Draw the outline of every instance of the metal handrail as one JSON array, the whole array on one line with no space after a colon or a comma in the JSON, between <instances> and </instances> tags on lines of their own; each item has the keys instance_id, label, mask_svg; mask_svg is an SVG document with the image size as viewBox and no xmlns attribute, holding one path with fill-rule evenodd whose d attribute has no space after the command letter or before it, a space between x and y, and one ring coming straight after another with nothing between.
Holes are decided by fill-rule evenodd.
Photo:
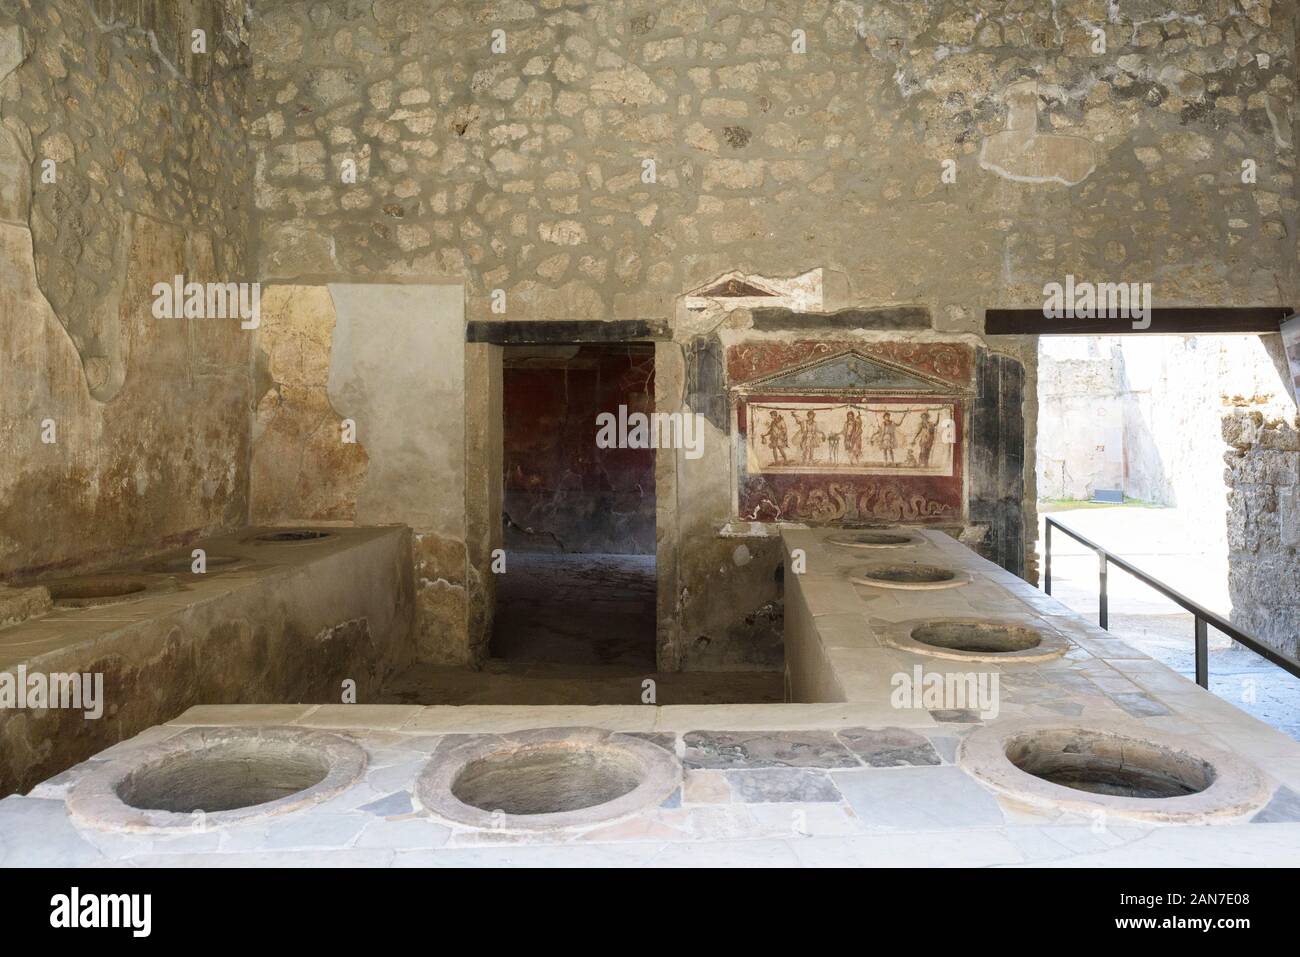
<instances>
[{"instance_id":1,"label":"metal handrail","mask_svg":"<svg viewBox=\"0 0 1300 957\"><path fill-rule=\"evenodd\" d=\"M1272 648L1238 629L1221 616L1187 597L1118 556L1051 518L1046 516L1044 590L1046 594L1051 595L1052 529L1057 528L1078 542L1097 553L1099 561L1099 623L1101 628L1109 630L1108 587L1108 565L1112 563L1140 580L1194 615L1195 662L1196 683L1208 690L1208 640L1207 625L1212 625L1235 641L1296 677L1300 677L1300 661Z\"/></svg>"}]
</instances>

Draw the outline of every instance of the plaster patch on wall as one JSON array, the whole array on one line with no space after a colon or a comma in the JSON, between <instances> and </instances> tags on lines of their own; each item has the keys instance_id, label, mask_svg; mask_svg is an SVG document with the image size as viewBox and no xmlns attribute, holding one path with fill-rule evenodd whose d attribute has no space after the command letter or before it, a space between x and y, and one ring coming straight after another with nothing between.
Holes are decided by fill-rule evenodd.
<instances>
[{"instance_id":1,"label":"plaster patch on wall","mask_svg":"<svg viewBox=\"0 0 1300 957\"><path fill-rule=\"evenodd\" d=\"M332 284L327 288L336 313L327 380L328 400L340 414L357 422L357 440L366 447L371 461L357 492L355 519L360 524L406 523L418 531L429 531L464 542L465 533L464 321L462 286L373 284Z\"/></svg>"},{"instance_id":2,"label":"plaster patch on wall","mask_svg":"<svg viewBox=\"0 0 1300 957\"><path fill-rule=\"evenodd\" d=\"M12 118L4 118L0 124L0 221L27 227L30 209L32 148L30 133L25 125Z\"/></svg>"},{"instance_id":3,"label":"plaster patch on wall","mask_svg":"<svg viewBox=\"0 0 1300 957\"><path fill-rule=\"evenodd\" d=\"M261 324L257 333L258 355L266 386L257 399L254 413L250 508L252 522L259 524L274 524L292 521L355 520L359 491L370 465L364 434L354 443L342 442L342 416L331 404L327 389L336 316L329 289L322 286L269 286L263 292Z\"/></svg>"},{"instance_id":4,"label":"plaster patch on wall","mask_svg":"<svg viewBox=\"0 0 1300 957\"><path fill-rule=\"evenodd\" d=\"M104 1L51 0L16 11L0 30L0 98L4 119L0 137L0 218L31 228L39 286L79 353L91 396L107 403L125 387L130 340L123 317L139 303L122 301L138 222L142 217L181 227L185 243L196 233L206 233L226 281L242 264L247 221L243 202L244 136L241 112L247 51L221 26L242 16L242 0L192 0L151 5ZM190 30L196 26L206 28L212 47L202 55L190 52Z\"/></svg>"},{"instance_id":5,"label":"plaster patch on wall","mask_svg":"<svg viewBox=\"0 0 1300 957\"><path fill-rule=\"evenodd\" d=\"M475 656L469 645L467 634L469 607L469 593L466 586L467 556L465 543L461 540L444 538L432 533L416 532L413 537L413 557L416 586L416 611L415 626L417 654L422 661L445 665L470 665Z\"/></svg>"},{"instance_id":6,"label":"plaster patch on wall","mask_svg":"<svg viewBox=\"0 0 1300 957\"><path fill-rule=\"evenodd\" d=\"M0 25L0 83L4 82L7 77L22 64L26 57L24 30L17 23L7 22Z\"/></svg>"},{"instance_id":7,"label":"plaster patch on wall","mask_svg":"<svg viewBox=\"0 0 1300 957\"><path fill-rule=\"evenodd\" d=\"M1280 98L1274 95L1269 94L1264 96L1264 105L1273 133L1276 146L1281 150L1288 151L1293 148L1293 137L1292 124L1289 105Z\"/></svg>"},{"instance_id":8,"label":"plaster patch on wall","mask_svg":"<svg viewBox=\"0 0 1300 957\"><path fill-rule=\"evenodd\" d=\"M1007 86L1003 96L1009 108L1006 130L985 137L979 159L982 168L1011 181L1030 184L1056 183L1068 186L1078 185L1098 167L1096 145L1081 136L1038 132L1039 94L1037 80L1026 79Z\"/></svg>"}]
</instances>

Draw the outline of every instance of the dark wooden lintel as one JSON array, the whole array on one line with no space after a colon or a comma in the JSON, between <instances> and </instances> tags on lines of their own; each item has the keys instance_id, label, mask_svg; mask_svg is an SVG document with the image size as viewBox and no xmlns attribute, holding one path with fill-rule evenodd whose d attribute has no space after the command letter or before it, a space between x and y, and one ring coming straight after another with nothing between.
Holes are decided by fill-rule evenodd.
<instances>
[{"instance_id":1,"label":"dark wooden lintel","mask_svg":"<svg viewBox=\"0 0 1300 957\"><path fill-rule=\"evenodd\" d=\"M1145 330L1133 328L1134 320L1126 318L1114 319L1046 318L1042 309L988 309L985 313L985 335L1039 335L1103 336L1133 334L1248 334L1277 333L1281 322L1295 313L1288 307L1172 307L1151 309L1151 325Z\"/></svg>"},{"instance_id":2,"label":"dark wooden lintel","mask_svg":"<svg viewBox=\"0 0 1300 957\"><path fill-rule=\"evenodd\" d=\"M554 321L471 321L466 326L466 342L505 345L557 345L667 340L671 338L671 328L666 320L555 321Z\"/></svg>"}]
</instances>

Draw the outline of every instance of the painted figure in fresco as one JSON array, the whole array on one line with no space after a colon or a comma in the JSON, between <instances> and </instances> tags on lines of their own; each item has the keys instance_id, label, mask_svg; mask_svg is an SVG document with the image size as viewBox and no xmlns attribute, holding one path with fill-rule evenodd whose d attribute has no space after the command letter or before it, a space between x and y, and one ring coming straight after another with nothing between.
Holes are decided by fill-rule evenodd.
<instances>
[{"instance_id":1,"label":"painted figure in fresco","mask_svg":"<svg viewBox=\"0 0 1300 957\"><path fill-rule=\"evenodd\" d=\"M785 449L790 445L785 421L780 411L773 410L771 414L767 431L762 436L772 453L773 457L773 466L789 464Z\"/></svg>"},{"instance_id":2,"label":"painted figure in fresco","mask_svg":"<svg viewBox=\"0 0 1300 957\"><path fill-rule=\"evenodd\" d=\"M820 434L818 430L814 411L809 410L807 413L796 434L796 441L800 448L802 464L810 465L814 463L815 453Z\"/></svg>"},{"instance_id":3,"label":"painted figure in fresco","mask_svg":"<svg viewBox=\"0 0 1300 957\"><path fill-rule=\"evenodd\" d=\"M892 465L896 464L894 452L897 446L897 430L899 423L895 423L889 412L884 412L881 424L872 437L872 442L882 450L885 465Z\"/></svg>"},{"instance_id":4,"label":"painted figure in fresco","mask_svg":"<svg viewBox=\"0 0 1300 957\"><path fill-rule=\"evenodd\" d=\"M839 431L831 433L827 433L828 450L829 456L829 464L834 465L838 464L838 459L842 435Z\"/></svg>"},{"instance_id":5,"label":"painted figure in fresco","mask_svg":"<svg viewBox=\"0 0 1300 957\"><path fill-rule=\"evenodd\" d=\"M929 412L925 411L921 415L920 424L913 441L918 445L919 460L921 467L928 467L932 450L935 442L937 423L931 420Z\"/></svg>"},{"instance_id":6,"label":"painted figure in fresco","mask_svg":"<svg viewBox=\"0 0 1300 957\"><path fill-rule=\"evenodd\" d=\"M844 441L845 449L851 462L856 465L861 457L862 453L862 446L863 428L861 416L850 408L846 414L844 433Z\"/></svg>"}]
</instances>

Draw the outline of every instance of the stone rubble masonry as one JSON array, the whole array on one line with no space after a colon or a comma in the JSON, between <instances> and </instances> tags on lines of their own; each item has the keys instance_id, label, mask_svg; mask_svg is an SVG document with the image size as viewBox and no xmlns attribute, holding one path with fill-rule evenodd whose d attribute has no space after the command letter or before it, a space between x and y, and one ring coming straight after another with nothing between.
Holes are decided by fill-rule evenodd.
<instances>
[{"instance_id":1,"label":"stone rubble masonry","mask_svg":"<svg viewBox=\"0 0 1300 957\"><path fill-rule=\"evenodd\" d=\"M1239 410L1223 419L1223 435L1231 450L1225 454L1225 481L1229 487L1228 539L1230 559L1229 581L1234 623L1250 634L1295 657L1300 651L1300 443L1300 419L1268 421L1261 412Z\"/></svg>"},{"instance_id":2,"label":"stone rubble masonry","mask_svg":"<svg viewBox=\"0 0 1300 957\"><path fill-rule=\"evenodd\" d=\"M243 280L249 186L244 125L247 46L233 39L230 29L240 22L242 11L224 10L218 0L186 4L175 0L145 6L118 0L24 0L19 5L17 27L29 56L0 99L6 129L21 138L25 171L32 180L29 215L11 217L31 226L41 287L81 354L95 398L108 399L120 388L127 345L117 331L117 309L135 305L121 301L133 214L204 233L213 252L217 279ZM190 30L205 29L209 54L190 53ZM55 183L40 180L45 160L57 163Z\"/></svg>"},{"instance_id":3,"label":"stone rubble masonry","mask_svg":"<svg viewBox=\"0 0 1300 957\"><path fill-rule=\"evenodd\" d=\"M784 277L820 265L849 275L857 304L927 303L949 331L978 331L982 306L1039 305L1044 281L1074 276L1153 282L1160 304L1272 303L1293 285L1296 206L1289 122L1295 93L1293 9L1275 0L1248 4L1145 4L1116 16L1096 0L1011 5L970 0L929 3L828 4L820 0L763 0L576 3L554 0L466 3L431 0L293 0L256 7L253 22L250 134L256 157L254 224L263 274L278 279L442 276L466 281L468 319L490 319L490 292L508 292L508 319L599 319L668 316L673 298L730 270ZM1259 183L1246 186L1238 174L1246 156L1260 164ZM1106 29L1108 53L1092 53L1093 25ZM791 30L807 33L807 53L791 52ZM957 183L940 182L943 160L956 161ZM492 30L505 30L506 51L490 50ZM358 167L355 184L339 175L345 159ZM642 181L646 160L655 162L656 182Z\"/></svg>"}]
</instances>

